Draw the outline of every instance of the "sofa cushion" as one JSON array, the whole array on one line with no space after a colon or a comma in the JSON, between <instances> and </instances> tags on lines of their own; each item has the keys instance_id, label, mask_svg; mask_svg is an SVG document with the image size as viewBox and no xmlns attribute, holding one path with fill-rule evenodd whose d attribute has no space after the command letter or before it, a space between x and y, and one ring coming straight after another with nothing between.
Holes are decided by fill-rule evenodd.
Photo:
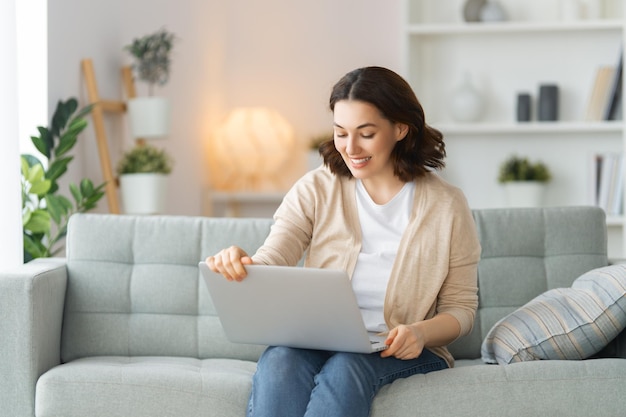
<instances>
[{"instance_id":1,"label":"sofa cushion","mask_svg":"<svg viewBox=\"0 0 626 417\"><path fill-rule=\"evenodd\" d=\"M67 417L78 417L131 416L135 417L220 416L245 415L253 373L256 368L256 362L230 359L201 359L176 357L118 357L110 356L79 359L56 367L42 375L37 383L36 394L36 415L42 417L62 416Z\"/></svg>"},{"instance_id":2,"label":"sofa cushion","mask_svg":"<svg viewBox=\"0 0 626 417\"><path fill-rule=\"evenodd\" d=\"M488 363L506 364L530 360L563 359L582 359L587 358L598 352L622 331L626 326L626 267L622 264L598 268L583 274L575 280L570 288L559 288L548 291L535 298L525 305L502 319L492 327L482 345L481 352L483 360Z\"/></svg>"}]
</instances>

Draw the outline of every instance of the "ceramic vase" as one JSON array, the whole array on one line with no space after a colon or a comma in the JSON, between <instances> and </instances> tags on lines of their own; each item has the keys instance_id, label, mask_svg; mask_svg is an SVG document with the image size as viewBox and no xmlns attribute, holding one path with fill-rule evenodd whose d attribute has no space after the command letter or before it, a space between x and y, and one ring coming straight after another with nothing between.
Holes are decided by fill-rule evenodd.
<instances>
[{"instance_id":1,"label":"ceramic vase","mask_svg":"<svg viewBox=\"0 0 626 417\"><path fill-rule=\"evenodd\" d=\"M474 86L469 75L470 74L465 74L463 81L453 92L449 105L452 118L458 122L474 122L480 120L484 113L485 101L482 95Z\"/></svg>"},{"instance_id":2,"label":"ceramic vase","mask_svg":"<svg viewBox=\"0 0 626 417\"><path fill-rule=\"evenodd\" d=\"M541 207L543 202L543 196L545 187L545 183L536 181L512 181L504 184L506 196L506 200L509 207Z\"/></svg>"},{"instance_id":3,"label":"ceramic vase","mask_svg":"<svg viewBox=\"0 0 626 417\"><path fill-rule=\"evenodd\" d=\"M516 117L518 122L527 122L531 120L531 98L530 94L526 93L521 93L517 95Z\"/></svg>"},{"instance_id":4,"label":"ceramic vase","mask_svg":"<svg viewBox=\"0 0 626 417\"><path fill-rule=\"evenodd\" d=\"M559 112L559 91L558 86L551 84L545 84L540 86L539 92L538 113L538 121L557 121Z\"/></svg>"},{"instance_id":5,"label":"ceramic vase","mask_svg":"<svg viewBox=\"0 0 626 417\"><path fill-rule=\"evenodd\" d=\"M167 136L170 130L170 101L161 97L141 97L128 100L128 111L131 133L134 138L155 138Z\"/></svg>"},{"instance_id":6,"label":"ceramic vase","mask_svg":"<svg viewBox=\"0 0 626 417\"><path fill-rule=\"evenodd\" d=\"M154 214L163 213L165 209L167 186L167 175L158 173L134 173L120 175L120 188L123 206L125 214Z\"/></svg>"},{"instance_id":7,"label":"ceramic vase","mask_svg":"<svg viewBox=\"0 0 626 417\"><path fill-rule=\"evenodd\" d=\"M480 20L483 22L501 22L507 20L507 16L505 10L498 1L492 0L488 0L482 7L480 13Z\"/></svg>"},{"instance_id":8,"label":"ceramic vase","mask_svg":"<svg viewBox=\"0 0 626 417\"><path fill-rule=\"evenodd\" d=\"M463 9L463 17L466 22L480 22L480 14L482 8L486 2L486 0L466 0Z\"/></svg>"}]
</instances>

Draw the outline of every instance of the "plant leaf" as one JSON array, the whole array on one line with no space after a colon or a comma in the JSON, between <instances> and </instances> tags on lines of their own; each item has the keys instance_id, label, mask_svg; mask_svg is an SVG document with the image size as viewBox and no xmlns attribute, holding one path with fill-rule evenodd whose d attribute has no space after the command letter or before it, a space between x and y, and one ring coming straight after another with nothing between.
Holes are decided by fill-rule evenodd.
<instances>
[{"instance_id":1,"label":"plant leaf","mask_svg":"<svg viewBox=\"0 0 626 417\"><path fill-rule=\"evenodd\" d=\"M29 221L32 215L32 211L30 208L26 207L27 208L24 208L22 215L22 224L23 226L27 224Z\"/></svg>"},{"instance_id":2,"label":"plant leaf","mask_svg":"<svg viewBox=\"0 0 626 417\"><path fill-rule=\"evenodd\" d=\"M38 151L45 156L47 156L47 155L48 149L47 151L46 145L44 141L41 137L33 136L31 136L31 140L33 144Z\"/></svg>"},{"instance_id":3,"label":"plant leaf","mask_svg":"<svg viewBox=\"0 0 626 417\"><path fill-rule=\"evenodd\" d=\"M89 197L88 197L84 203L83 207L83 211L88 211L96 207L98 201L106 194L102 191L93 194Z\"/></svg>"},{"instance_id":4,"label":"plant leaf","mask_svg":"<svg viewBox=\"0 0 626 417\"><path fill-rule=\"evenodd\" d=\"M59 100L52 119L52 132L53 136L59 136L61 131L64 130L72 113L76 110L77 106L77 102L75 98L71 98L64 102Z\"/></svg>"},{"instance_id":5,"label":"plant leaf","mask_svg":"<svg viewBox=\"0 0 626 417\"><path fill-rule=\"evenodd\" d=\"M46 250L44 246L41 242L36 240L28 234L24 233L23 237L24 247L24 251L28 253L32 259L43 257ZM25 259L26 262L26 256Z\"/></svg>"},{"instance_id":6,"label":"plant leaf","mask_svg":"<svg viewBox=\"0 0 626 417\"><path fill-rule=\"evenodd\" d=\"M23 154L22 153L21 158L25 159L28 163L28 166L31 167L35 165L41 165L43 168L43 165L39 159L32 155L28 154Z\"/></svg>"},{"instance_id":7,"label":"plant leaf","mask_svg":"<svg viewBox=\"0 0 626 417\"><path fill-rule=\"evenodd\" d=\"M27 158L23 155L21 155L20 158L21 169L21 173L22 177L26 178L28 175L29 169L30 167Z\"/></svg>"},{"instance_id":8,"label":"plant leaf","mask_svg":"<svg viewBox=\"0 0 626 417\"><path fill-rule=\"evenodd\" d=\"M51 179L49 180L55 181L63 174L67 171L67 167L69 163L73 160L73 156L63 158L52 161L46 173L46 178Z\"/></svg>"},{"instance_id":9,"label":"plant leaf","mask_svg":"<svg viewBox=\"0 0 626 417\"><path fill-rule=\"evenodd\" d=\"M87 127L88 123L84 118L79 117L75 117L75 118L71 120L70 124L69 124L67 132L71 132L75 134L75 135L79 133Z\"/></svg>"},{"instance_id":10,"label":"plant leaf","mask_svg":"<svg viewBox=\"0 0 626 417\"><path fill-rule=\"evenodd\" d=\"M51 219L50 215L46 210L42 209L38 209L33 211L29 220L27 224L24 225L24 229L30 231L34 233L45 233L49 232L51 225Z\"/></svg>"},{"instance_id":11,"label":"plant leaf","mask_svg":"<svg viewBox=\"0 0 626 417\"><path fill-rule=\"evenodd\" d=\"M81 181L80 186L80 190L83 197L86 198L90 197L94 192L94 189L92 181L86 178Z\"/></svg>"},{"instance_id":12,"label":"plant leaf","mask_svg":"<svg viewBox=\"0 0 626 417\"><path fill-rule=\"evenodd\" d=\"M75 200L77 204L78 205L79 205L82 199L82 195L80 189L74 183L70 183L69 187L70 189L70 191Z\"/></svg>"},{"instance_id":13,"label":"plant leaf","mask_svg":"<svg viewBox=\"0 0 626 417\"><path fill-rule=\"evenodd\" d=\"M46 198L46 203L47 203L46 207L52 219L57 225L61 223L61 217L67 215L67 211L65 207L60 200L60 196L48 195Z\"/></svg>"},{"instance_id":14,"label":"plant leaf","mask_svg":"<svg viewBox=\"0 0 626 417\"><path fill-rule=\"evenodd\" d=\"M43 179L35 182L31 182L31 186L28 193L38 195L36 196L41 197L48 193L51 188L52 182L47 179Z\"/></svg>"},{"instance_id":15,"label":"plant leaf","mask_svg":"<svg viewBox=\"0 0 626 417\"><path fill-rule=\"evenodd\" d=\"M78 119L83 118L93 110L93 104L89 104L81 109L79 112L74 115L74 119Z\"/></svg>"},{"instance_id":16,"label":"plant leaf","mask_svg":"<svg viewBox=\"0 0 626 417\"><path fill-rule=\"evenodd\" d=\"M65 213L70 213L74 208L74 207L71 201L66 197L62 195L57 195L59 196L56 196L59 202L63 207Z\"/></svg>"},{"instance_id":17,"label":"plant leaf","mask_svg":"<svg viewBox=\"0 0 626 417\"><path fill-rule=\"evenodd\" d=\"M44 178L44 174L45 174L42 166L40 165L35 165L30 168L29 167L28 173L26 177L26 179L29 183L33 184L40 181Z\"/></svg>"},{"instance_id":18,"label":"plant leaf","mask_svg":"<svg viewBox=\"0 0 626 417\"><path fill-rule=\"evenodd\" d=\"M59 145L55 150L55 156L60 157L62 156L73 148L77 141L76 135L71 132L67 132L60 138Z\"/></svg>"}]
</instances>

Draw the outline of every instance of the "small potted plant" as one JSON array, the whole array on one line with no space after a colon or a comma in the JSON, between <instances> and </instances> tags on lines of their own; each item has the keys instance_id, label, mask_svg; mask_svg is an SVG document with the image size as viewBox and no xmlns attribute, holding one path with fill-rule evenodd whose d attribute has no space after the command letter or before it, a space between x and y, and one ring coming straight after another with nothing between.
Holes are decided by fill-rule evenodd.
<instances>
[{"instance_id":1,"label":"small potted plant","mask_svg":"<svg viewBox=\"0 0 626 417\"><path fill-rule=\"evenodd\" d=\"M333 131L324 133L312 137L309 143L309 148L307 158L307 166L309 170L315 169L323 163L323 159L319 152L319 149L322 144L330 140L333 140Z\"/></svg>"},{"instance_id":2,"label":"small potted plant","mask_svg":"<svg viewBox=\"0 0 626 417\"><path fill-rule=\"evenodd\" d=\"M165 206L167 188L167 176L171 171L173 163L172 159L166 151L146 144L136 146L123 155L117 166L124 209L127 214L148 214L163 213Z\"/></svg>"},{"instance_id":3,"label":"small potted plant","mask_svg":"<svg viewBox=\"0 0 626 417\"><path fill-rule=\"evenodd\" d=\"M509 205L517 207L529 207L540 206L542 201L544 189L546 185L551 179L551 174L549 168L543 163L539 161L535 162L531 162L528 158L514 155L503 162L500 167L498 181L504 185Z\"/></svg>"},{"instance_id":4,"label":"small potted plant","mask_svg":"<svg viewBox=\"0 0 626 417\"><path fill-rule=\"evenodd\" d=\"M169 122L170 104L168 100L162 97L154 97L155 86L164 86L169 80L171 58L170 54L174 43L174 35L163 28L155 33L134 39L132 43L124 48L130 53L134 60L133 69L138 79L148 84L148 97L131 98L128 102L128 108L131 130L134 138L150 138L166 136L169 132Z\"/></svg>"}]
</instances>

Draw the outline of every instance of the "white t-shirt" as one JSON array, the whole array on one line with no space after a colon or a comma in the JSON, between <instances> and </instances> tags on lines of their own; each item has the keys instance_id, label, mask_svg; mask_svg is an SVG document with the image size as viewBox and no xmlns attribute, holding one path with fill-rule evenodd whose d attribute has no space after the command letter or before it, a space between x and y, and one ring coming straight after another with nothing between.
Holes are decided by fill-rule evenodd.
<instances>
[{"instance_id":1,"label":"white t-shirt","mask_svg":"<svg viewBox=\"0 0 626 417\"><path fill-rule=\"evenodd\" d=\"M362 234L362 246L352 278L352 286L367 330L371 332L382 332L388 330L384 320L383 309L385 295L389 278L402 235L408 225L415 191L415 184L411 182L406 183L400 191L387 203L383 205L376 204L371 198L360 180L357 180L356 193L357 206Z\"/></svg>"}]
</instances>

